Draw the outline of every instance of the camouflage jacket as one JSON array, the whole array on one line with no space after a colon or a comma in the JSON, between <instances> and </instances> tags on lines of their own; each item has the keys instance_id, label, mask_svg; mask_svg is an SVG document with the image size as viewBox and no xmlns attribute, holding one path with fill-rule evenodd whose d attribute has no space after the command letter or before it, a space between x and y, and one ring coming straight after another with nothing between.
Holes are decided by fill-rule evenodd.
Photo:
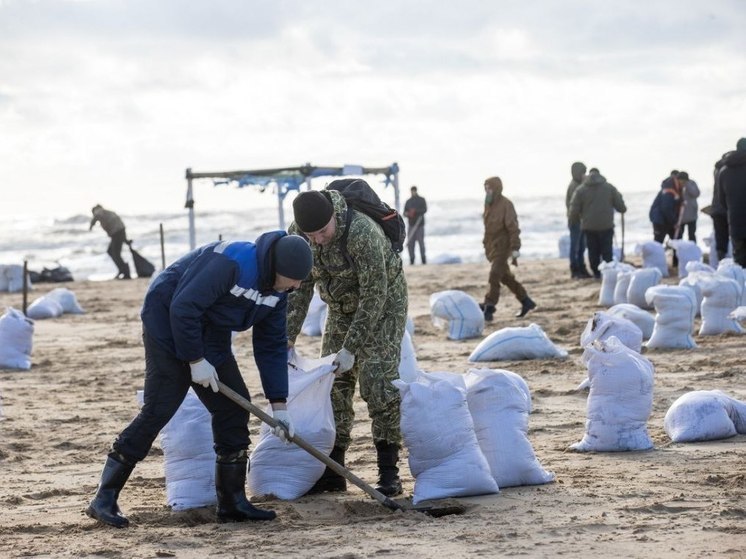
<instances>
[{"instance_id":1,"label":"camouflage jacket","mask_svg":"<svg viewBox=\"0 0 746 559\"><path fill-rule=\"evenodd\" d=\"M355 355L362 346L369 334L374 332L381 316L385 312L397 311L407 315L406 289L401 257L392 250L390 241L379 226L370 217L356 211L351 222L347 240L347 251L355 265L349 266L342 253L340 240L346 226L347 205L342 195L335 191L330 192L335 211L336 231L332 242L325 246L311 242L314 261L312 273L288 299L288 339L293 343L300 331L313 295L314 285L318 286L321 299L329 305L329 313L355 314L345 339L344 347ZM287 230L291 233L301 234L293 222ZM403 292L405 300L391 301L392 298L401 298Z\"/></svg>"}]
</instances>

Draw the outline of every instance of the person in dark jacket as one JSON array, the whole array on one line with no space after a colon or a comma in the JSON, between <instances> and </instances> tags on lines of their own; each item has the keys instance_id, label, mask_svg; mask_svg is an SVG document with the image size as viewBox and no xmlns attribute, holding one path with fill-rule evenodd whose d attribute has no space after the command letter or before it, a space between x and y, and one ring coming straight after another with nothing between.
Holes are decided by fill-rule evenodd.
<instances>
[{"instance_id":1,"label":"person in dark jacket","mask_svg":"<svg viewBox=\"0 0 746 559\"><path fill-rule=\"evenodd\" d=\"M422 264L426 264L426 259L424 239L424 230L425 220L424 215L427 211L427 204L425 198L418 194L418 190L416 186L412 186L410 190L412 196L406 201L403 214L408 218L407 245L411 265L415 264L415 244L419 244L419 251Z\"/></svg>"},{"instance_id":2,"label":"person in dark jacket","mask_svg":"<svg viewBox=\"0 0 746 559\"><path fill-rule=\"evenodd\" d=\"M600 275L599 266L602 259L606 262L612 262L613 255L614 211L622 213L626 212L626 206L620 192L600 174L598 168L592 168L589 172L588 177L575 192L571 200L569 217L570 221L579 220L581 228L586 237L589 261L594 278L599 279Z\"/></svg>"},{"instance_id":3,"label":"person in dark jacket","mask_svg":"<svg viewBox=\"0 0 746 559\"><path fill-rule=\"evenodd\" d=\"M190 252L169 266L155 278L147 292L141 312L145 358L144 404L135 419L117 437L107 458L96 494L86 511L89 516L111 526L122 528L129 523L116 504L119 494L137 463L146 457L157 435L177 411L191 387L211 414L216 460L215 480L217 496L217 517L220 522L274 519L275 512L256 508L246 499L244 487L247 473L247 450L250 443L247 412L218 391L218 380L249 400L249 394L231 348L232 332L252 329L254 355L265 394L280 425L272 430L284 442L295 433L287 409L288 390L286 312L288 292L298 287L311 271L313 263L311 250L305 239L278 230L261 235L256 242L214 242Z\"/></svg>"},{"instance_id":4,"label":"person in dark jacket","mask_svg":"<svg viewBox=\"0 0 746 559\"><path fill-rule=\"evenodd\" d=\"M720 189L719 174L724 165L724 160L731 152L727 152L714 164L713 175L713 193L711 205L701 210L712 218L716 253L718 262L726 257L729 252L729 240L727 212L720 202ZM712 264L713 260L711 257L710 261ZM710 251L714 250L711 246Z\"/></svg>"},{"instance_id":5,"label":"person in dark jacket","mask_svg":"<svg viewBox=\"0 0 746 559\"><path fill-rule=\"evenodd\" d=\"M122 259L121 252L123 244L126 242L126 231L124 223L121 219L115 212L108 210L97 204L91 209L92 217L89 227L89 232L98 221L111 240L107 249L107 253L114 262L117 268L118 272L116 279L131 279L130 269L128 264Z\"/></svg>"},{"instance_id":6,"label":"person in dark jacket","mask_svg":"<svg viewBox=\"0 0 746 559\"><path fill-rule=\"evenodd\" d=\"M733 258L736 263L746 268L746 136L737 142L737 149L723 156L723 165L718 174L719 192L719 200L727 215L729 236L733 247Z\"/></svg>"},{"instance_id":7,"label":"person in dark jacket","mask_svg":"<svg viewBox=\"0 0 746 559\"><path fill-rule=\"evenodd\" d=\"M652 224L654 240L664 245L667 236L671 240L677 239L681 224L683 205L683 184L678 171L672 171L669 177L662 181L660 189L655 198L649 211L649 218ZM675 268L678 264L678 258L674 249L672 264Z\"/></svg>"},{"instance_id":8,"label":"person in dark jacket","mask_svg":"<svg viewBox=\"0 0 746 559\"><path fill-rule=\"evenodd\" d=\"M570 203L575 192L585 179L586 167L582 162L576 162L571 165L571 173L572 179L567 188L566 195L566 206L568 218L568 227L570 234L570 252L569 256L571 275L572 279L584 279L592 277L585 266L586 237L581 229L580 220L570 221L569 217L570 211Z\"/></svg>"}]
</instances>

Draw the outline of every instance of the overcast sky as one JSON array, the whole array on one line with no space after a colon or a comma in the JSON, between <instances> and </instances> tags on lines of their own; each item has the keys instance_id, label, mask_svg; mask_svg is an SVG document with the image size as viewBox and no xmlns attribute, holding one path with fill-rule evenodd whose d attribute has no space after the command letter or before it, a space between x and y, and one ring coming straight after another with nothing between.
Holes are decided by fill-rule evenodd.
<instances>
[{"instance_id":1,"label":"overcast sky","mask_svg":"<svg viewBox=\"0 0 746 559\"><path fill-rule=\"evenodd\" d=\"M440 0L313 1L283 0L0 0L0 213L87 214L95 202L122 212L176 210L184 206L187 166L198 172L312 164L383 166L398 162L403 195L413 183L430 199L481 195L485 177L501 175L508 197L556 192L562 204L573 160L596 167L622 191L655 190L672 168L685 169L705 190L711 188L713 163L746 133L746 0ZM235 207L252 199L245 192L196 183L197 207Z\"/></svg>"}]
</instances>

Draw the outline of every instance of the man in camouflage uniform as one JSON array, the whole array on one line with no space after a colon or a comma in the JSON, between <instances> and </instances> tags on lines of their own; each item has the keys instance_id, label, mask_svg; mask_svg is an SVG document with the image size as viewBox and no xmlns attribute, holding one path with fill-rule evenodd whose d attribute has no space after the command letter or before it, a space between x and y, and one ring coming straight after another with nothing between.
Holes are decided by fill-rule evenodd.
<instances>
[{"instance_id":1,"label":"man in camouflage uniform","mask_svg":"<svg viewBox=\"0 0 746 559\"><path fill-rule=\"evenodd\" d=\"M309 238L314 260L312 273L288 299L288 341L292 346L300 331L313 295L314 285L318 286L321 299L327 303L328 311L321 349L322 356L336 353L337 375L332 388L332 403L336 425L336 440L330 457L343 466L346 449L350 443L354 416L353 399L356 383L359 379L361 396L367 404L372 423L372 433L377 452L379 475L378 490L389 496L401 494L402 488L398 473L398 457L401 444L400 419L400 394L392 382L397 377L408 304L407 288L400 256L392 250L391 243L379 225L367 215L349 208L343 196L335 190L301 192L293 202L294 220L289 232L301 232ZM346 491L346 480L328 468L311 492ZM347 211L352 212L351 220L347 219Z\"/></svg>"}]
</instances>

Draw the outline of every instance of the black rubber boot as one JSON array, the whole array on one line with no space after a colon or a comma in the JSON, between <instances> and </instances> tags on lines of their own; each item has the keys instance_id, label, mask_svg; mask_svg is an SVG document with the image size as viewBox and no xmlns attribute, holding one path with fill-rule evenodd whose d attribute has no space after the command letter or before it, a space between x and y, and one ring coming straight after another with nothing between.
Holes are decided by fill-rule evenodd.
<instances>
[{"instance_id":1,"label":"black rubber boot","mask_svg":"<svg viewBox=\"0 0 746 559\"><path fill-rule=\"evenodd\" d=\"M276 516L276 512L269 510L264 510L254 507L247 499L245 495L245 485L248 468L248 461L246 451L241 451L227 455L219 455L216 462L215 479L217 499L217 517L219 522L241 522L251 520L273 520Z\"/></svg>"},{"instance_id":2,"label":"black rubber boot","mask_svg":"<svg viewBox=\"0 0 746 559\"><path fill-rule=\"evenodd\" d=\"M346 479L327 467L321 477L306 494L317 494L327 492L345 492L347 489ZM345 450L335 446L330 453L330 458L342 466L345 467Z\"/></svg>"},{"instance_id":3,"label":"black rubber boot","mask_svg":"<svg viewBox=\"0 0 746 559\"><path fill-rule=\"evenodd\" d=\"M487 303L480 303L479 306L483 312L484 316L484 320L487 322L493 322L494 314L496 310L496 305L491 304Z\"/></svg>"},{"instance_id":4,"label":"black rubber boot","mask_svg":"<svg viewBox=\"0 0 746 559\"><path fill-rule=\"evenodd\" d=\"M530 297L526 296L521 302L522 305L521 308L515 316L518 318L524 317L528 312L536 308L536 304Z\"/></svg>"},{"instance_id":5,"label":"black rubber boot","mask_svg":"<svg viewBox=\"0 0 746 559\"><path fill-rule=\"evenodd\" d=\"M120 270L117 276L117 279L131 279L131 275L129 265L130 264L124 263L124 267Z\"/></svg>"},{"instance_id":6,"label":"black rubber boot","mask_svg":"<svg viewBox=\"0 0 746 559\"><path fill-rule=\"evenodd\" d=\"M127 481L135 465L120 454L112 452L108 456L101 475L101 479L95 496L89 505L85 512L90 517L117 528L123 528L129 525L129 521L121 512L117 503L119 493Z\"/></svg>"},{"instance_id":7,"label":"black rubber boot","mask_svg":"<svg viewBox=\"0 0 746 559\"><path fill-rule=\"evenodd\" d=\"M398 474L399 445L383 441L375 442L379 473L379 479L376 490L389 497L399 495L403 492L401 481Z\"/></svg>"}]
</instances>

